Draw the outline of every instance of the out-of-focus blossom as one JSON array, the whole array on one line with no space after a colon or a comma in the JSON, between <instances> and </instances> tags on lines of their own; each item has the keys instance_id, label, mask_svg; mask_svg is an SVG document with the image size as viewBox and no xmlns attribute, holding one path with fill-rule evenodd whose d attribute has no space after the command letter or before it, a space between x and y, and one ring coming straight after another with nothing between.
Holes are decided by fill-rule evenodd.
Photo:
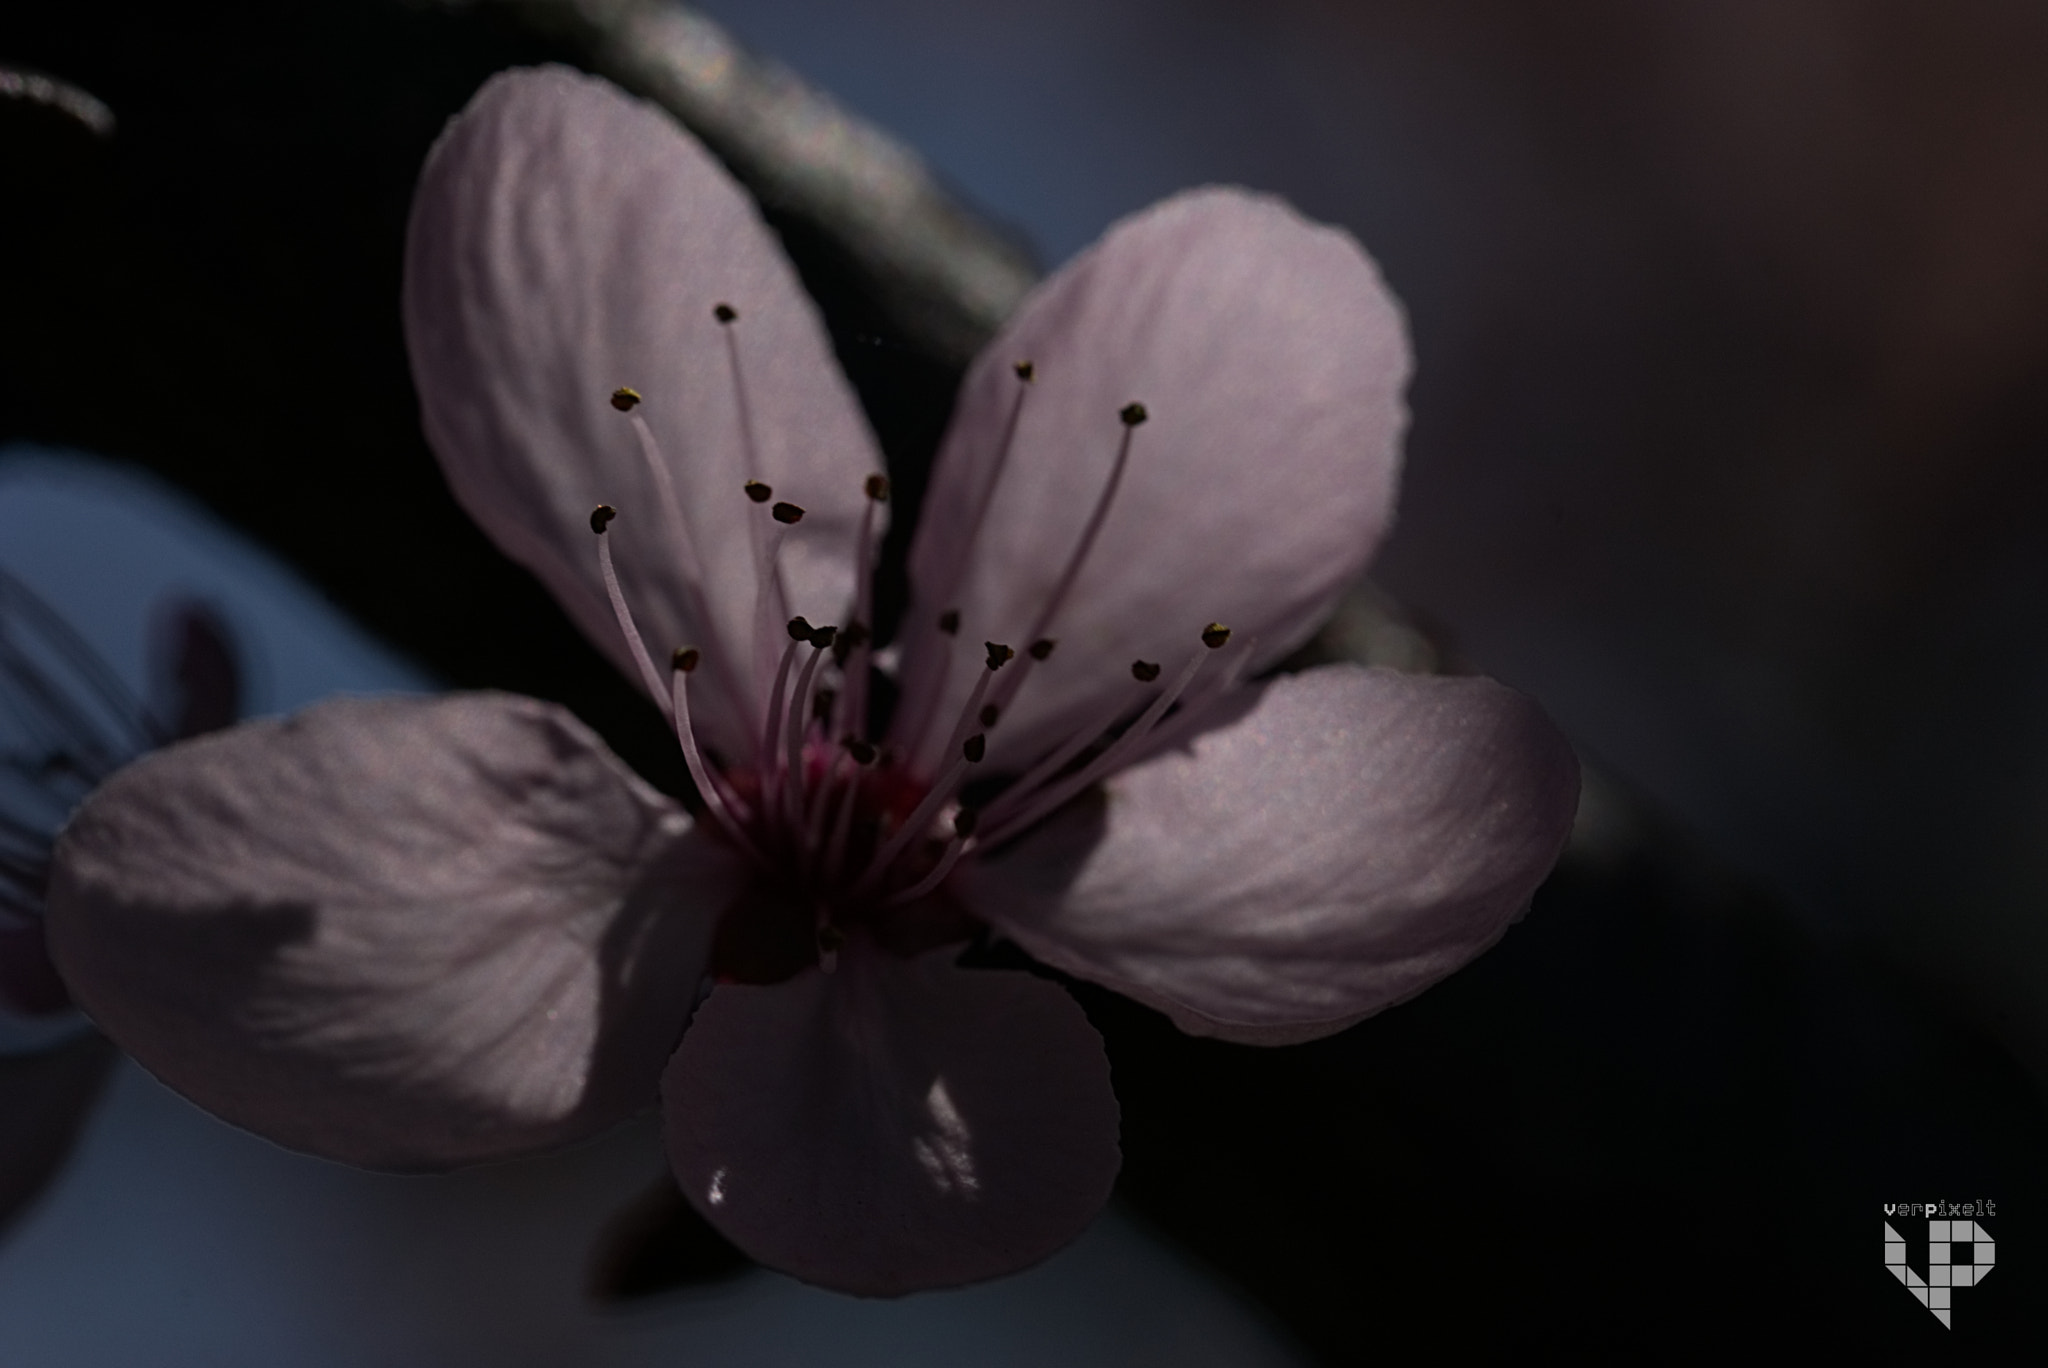
<instances>
[{"instance_id":1,"label":"out-of-focus blossom","mask_svg":"<svg viewBox=\"0 0 2048 1368\"><path fill-rule=\"evenodd\" d=\"M36 1193L61 1162L113 1055L102 1041L93 1040L49 958L43 930L52 845L63 822L87 792L132 758L171 741L227 725L238 715L239 675L226 627L212 611L198 602L172 601L159 610L158 656L166 697L155 710L138 699L63 618L22 581L0 569L0 1224Z\"/></svg>"},{"instance_id":2,"label":"out-of-focus blossom","mask_svg":"<svg viewBox=\"0 0 2048 1368\"><path fill-rule=\"evenodd\" d=\"M870 586L889 504L878 453L793 272L742 193L661 113L589 78L549 69L497 77L448 131L425 168L410 229L404 316L429 437L460 500L651 696L672 722L701 799L694 817L637 779L561 708L507 695L340 701L161 752L117 775L81 810L60 847L51 921L57 960L94 1018L162 1078L223 1116L291 1146L366 1165L440 1168L571 1142L661 1097L674 1172L703 1214L761 1261L825 1285L880 1295L985 1278L1030 1264L1072 1238L1103 1203L1118 1165L1116 1106L1101 1042L1063 989L1028 973L962 967L959 947L984 931L1167 1011L1185 1030L1268 1044L1325 1035L1421 990L1495 941L1561 850L1577 797L1577 763L1535 705L1494 683L1342 667L1260 678L1307 637L1373 552L1392 514L1409 352L1398 310L1356 243L1265 198L1227 189L1186 193L1126 221L1029 299L967 377L910 552L911 610L880 668Z\"/></svg>"},{"instance_id":3,"label":"out-of-focus blossom","mask_svg":"<svg viewBox=\"0 0 2048 1368\"><path fill-rule=\"evenodd\" d=\"M44 897L55 835L84 796L121 766L149 750L228 725L239 713L239 672L226 627L212 610L199 602L170 600L159 611L157 652L170 708L164 717L136 697L78 634L23 581L0 569L0 1015L24 1021L71 1014L71 1001L48 958L43 942Z\"/></svg>"}]
</instances>

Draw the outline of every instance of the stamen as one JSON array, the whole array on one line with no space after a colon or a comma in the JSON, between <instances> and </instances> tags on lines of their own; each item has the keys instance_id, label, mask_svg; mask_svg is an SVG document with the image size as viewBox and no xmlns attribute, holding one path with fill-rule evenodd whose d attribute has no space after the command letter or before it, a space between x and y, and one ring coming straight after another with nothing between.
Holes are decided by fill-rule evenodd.
<instances>
[{"instance_id":1,"label":"stamen","mask_svg":"<svg viewBox=\"0 0 2048 1368\"><path fill-rule=\"evenodd\" d=\"M1046 638L1046 633L1075 584L1101 532L1127 469L1135 429L1146 421L1148 415L1142 404L1134 402L1125 406L1119 414L1124 430L1108 480L1059 579L1026 636L1035 643ZM994 701L1007 708L1031 673L1028 664L1006 681Z\"/></svg>"},{"instance_id":2,"label":"stamen","mask_svg":"<svg viewBox=\"0 0 2048 1368\"><path fill-rule=\"evenodd\" d=\"M758 450L752 423L750 402L737 342L736 330L730 326L738 316L732 306L722 303L714 307L714 317L721 326L726 342L729 373L736 403L745 469L759 470Z\"/></svg>"},{"instance_id":3,"label":"stamen","mask_svg":"<svg viewBox=\"0 0 2048 1368\"><path fill-rule=\"evenodd\" d=\"M1049 658L1055 649L1057 644L1055 640L1047 638L1040 638L1030 646L1028 653L1033 660L1041 662Z\"/></svg>"},{"instance_id":4,"label":"stamen","mask_svg":"<svg viewBox=\"0 0 2048 1368\"><path fill-rule=\"evenodd\" d=\"M1240 649L1231 652L1215 674L1203 681L1200 687L1182 695L1180 710L1171 718L1162 720L1145 740L1147 751L1154 752L1171 748L1203 725L1203 712L1213 702L1236 687L1258 655L1259 638L1246 639Z\"/></svg>"},{"instance_id":5,"label":"stamen","mask_svg":"<svg viewBox=\"0 0 2048 1368\"><path fill-rule=\"evenodd\" d=\"M801 518L803 511L794 504L776 503L771 510L772 524L764 528L758 520L751 523L756 575L754 614L757 656L763 665L774 650L771 624L780 620L788 610L788 596L780 560L780 552L789 527ZM746 487L747 496L757 504L768 498L769 486L751 480ZM795 517L784 517L784 508L795 510Z\"/></svg>"},{"instance_id":6,"label":"stamen","mask_svg":"<svg viewBox=\"0 0 2048 1368\"><path fill-rule=\"evenodd\" d=\"M844 670L848 656L856 647L866 644L871 640L871 636L864 624L858 621L850 621L839 633L834 645L834 662Z\"/></svg>"},{"instance_id":7,"label":"stamen","mask_svg":"<svg viewBox=\"0 0 2048 1368\"><path fill-rule=\"evenodd\" d=\"M948 648L940 651L932 683L926 687L920 696L923 702L914 705L908 698L899 701L899 712L909 707L915 720L915 729L906 741L908 753L913 756L920 754L931 733L938 703L945 698L952 667L952 651ZM937 617L936 626L939 633L948 638L957 636L962 616L958 609L947 609Z\"/></svg>"},{"instance_id":8,"label":"stamen","mask_svg":"<svg viewBox=\"0 0 2048 1368\"><path fill-rule=\"evenodd\" d=\"M1159 694L1124 734L1086 765L1066 779L1050 784L1038 793L1005 805L1013 810L999 821L993 821L984 843L992 845L1025 828L1122 765L1185 690L1213 651L1229 638L1226 628L1214 646L1208 644L1214 632L1204 630L1203 639L1207 649L1191 657L1170 686ZM1023 788L1019 783L1000 797L1007 800ZM1156 666L1150 678L1158 676ZM997 804L990 804L992 814Z\"/></svg>"},{"instance_id":9,"label":"stamen","mask_svg":"<svg viewBox=\"0 0 2048 1368\"><path fill-rule=\"evenodd\" d=\"M673 549L679 554L694 620L708 626L715 621L705 594L705 577L666 460L645 416L633 411L643 401L638 392L623 386L610 398L614 408L628 415L644 462L656 486L658 498L670 529ZM733 672L733 662L722 654L715 663L718 682L737 716L749 716L757 703Z\"/></svg>"},{"instance_id":10,"label":"stamen","mask_svg":"<svg viewBox=\"0 0 2048 1368\"><path fill-rule=\"evenodd\" d=\"M932 870L916 883L883 899L879 906L886 908L911 902L928 894L938 887L952 871L962 857L975 844L971 839L976 817L974 809L962 809L956 816L954 838L949 842Z\"/></svg>"},{"instance_id":11,"label":"stamen","mask_svg":"<svg viewBox=\"0 0 2048 1368\"><path fill-rule=\"evenodd\" d=\"M775 503L770 513L776 522L786 525L793 525L801 521L805 514L805 510L796 504L784 501Z\"/></svg>"},{"instance_id":12,"label":"stamen","mask_svg":"<svg viewBox=\"0 0 2048 1368\"><path fill-rule=\"evenodd\" d=\"M778 805L781 785L781 767L778 742L785 702L785 691L798 643L807 640L811 629L802 617L790 620L787 628L790 639L780 658L769 697L760 749L763 809L771 810Z\"/></svg>"},{"instance_id":13,"label":"stamen","mask_svg":"<svg viewBox=\"0 0 2048 1368\"><path fill-rule=\"evenodd\" d=\"M781 528L765 528L752 523L750 533L755 552L756 590L755 606L757 669L762 668L773 651L772 638L766 625L780 619L790 606L780 564ZM760 453L752 420L750 398L737 341L737 312L729 303L719 302L712 312L725 337L728 368L741 440L742 470L761 471ZM772 489L761 480L749 478L744 487L749 499L762 504L772 498ZM768 769L773 770L772 737L769 754L764 757ZM779 504L774 514L779 524L796 521L781 517Z\"/></svg>"},{"instance_id":14,"label":"stamen","mask_svg":"<svg viewBox=\"0 0 2048 1368\"><path fill-rule=\"evenodd\" d=\"M889 841L879 850L856 886L856 893L872 884L902 850L922 829L940 805L951 798L968 765L979 764L986 756L986 736L978 732L961 741L960 734L977 714L990 680L1001 665L1014 656L1014 652L999 643L987 643L989 667L977 681L949 747L958 744L959 753L946 772L933 786Z\"/></svg>"},{"instance_id":15,"label":"stamen","mask_svg":"<svg viewBox=\"0 0 2048 1368\"><path fill-rule=\"evenodd\" d=\"M1060 746L1037 762L1022 776L988 804L982 815L990 824L999 823L1031 797L1049 780L1056 776L1088 746L1105 735L1111 726L1129 710L1129 703L1120 698L1100 713L1092 725L1075 731Z\"/></svg>"},{"instance_id":16,"label":"stamen","mask_svg":"<svg viewBox=\"0 0 2048 1368\"><path fill-rule=\"evenodd\" d=\"M850 778L841 795L833 821L832 830L821 864L828 878L836 874L841 866L849 833L856 796L861 785L862 777L857 771ZM845 750L859 769L865 769L877 759L877 751L872 745L858 738L849 738L845 743Z\"/></svg>"},{"instance_id":17,"label":"stamen","mask_svg":"<svg viewBox=\"0 0 2048 1368\"><path fill-rule=\"evenodd\" d=\"M830 756L817 786L810 795L803 821L803 845L814 871L822 854L822 839L832 793L844 781L848 768L855 763L844 748Z\"/></svg>"},{"instance_id":18,"label":"stamen","mask_svg":"<svg viewBox=\"0 0 2048 1368\"><path fill-rule=\"evenodd\" d=\"M856 600L854 618L844 636L844 652L838 659L844 683L845 707L842 730L853 735L865 734L870 653L867 649L871 635L867 624L871 621L874 542L874 524L879 506L887 501L891 489L886 475L870 474L862 485L868 501L864 504L856 549Z\"/></svg>"},{"instance_id":19,"label":"stamen","mask_svg":"<svg viewBox=\"0 0 2048 1368\"><path fill-rule=\"evenodd\" d=\"M979 715L996 672L1016 654L1007 646L992 642L985 644L987 651L987 668L977 680L946 744L946 751L950 752L960 745Z\"/></svg>"},{"instance_id":20,"label":"stamen","mask_svg":"<svg viewBox=\"0 0 2048 1368\"><path fill-rule=\"evenodd\" d=\"M1034 363L1026 358L1013 364L1013 371L1020 383L1006 418L989 474L968 518L965 534L956 542L960 550L951 563L940 570L935 582L953 585L962 581L966 571L965 559L970 548L976 545L1012 454L1024 404L1035 375ZM931 681L916 697L901 700L912 716L927 721L945 696L950 679L950 655L941 649L939 667L930 677ZM948 608L937 619L938 632L948 637L959 631L960 615L958 608ZM909 742L910 755L917 756L930 735L928 726L921 725Z\"/></svg>"},{"instance_id":21,"label":"stamen","mask_svg":"<svg viewBox=\"0 0 2048 1368\"><path fill-rule=\"evenodd\" d=\"M757 863L766 864L758 849L745 834L704 762L695 741L688 708L686 680L699 663L699 652L693 648L682 648L674 652L672 658L671 691L672 715L677 736L687 768L708 813L734 844Z\"/></svg>"},{"instance_id":22,"label":"stamen","mask_svg":"<svg viewBox=\"0 0 2048 1368\"><path fill-rule=\"evenodd\" d=\"M856 896L872 887L911 842L921 837L939 808L950 801L969 765L979 763L985 752L985 738L977 734L969 739L938 782L926 794L903 823L877 851L853 889Z\"/></svg>"},{"instance_id":23,"label":"stamen","mask_svg":"<svg viewBox=\"0 0 2048 1368\"><path fill-rule=\"evenodd\" d=\"M809 721L810 691L820 664L836 633L836 628L827 626L814 629L807 636L813 651L802 669L786 713L785 741L788 782L784 790L785 813L792 827L801 829L804 800L805 769L801 744Z\"/></svg>"},{"instance_id":24,"label":"stamen","mask_svg":"<svg viewBox=\"0 0 2048 1368\"><path fill-rule=\"evenodd\" d=\"M988 513L1011 456L1025 401L1035 375L1035 367L1031 361L1023 360L1014 364L1013 371L1021 383L1016 392L1004 425L990 473L966 525L966 534L957 543L964 551L977 543ZM960 565L955 564L943 582L955 582L959 577Z\"/></svg>"},{"instance_id":25,"label":"stamen","mask_svg":"<svg viewBox=\"0 0 2048 1368\"><path fill-rule=\"evenodd\" d=\"M1160 664L1136 659L1131 666L1132 677L1140 682L1148 683L1157 679L1161 671Z\"/></svg>"},{"instance_id":26,"label":"stamen","mask_svg":"<svg viewBox=\"0 0 2048 1368\"><path fill-rule=\"evenodd\" d=\"M655 667L624 599L609 547L608 525L616 516L616 510L609 505L600 504L590 514L590 525L598 540L601 575L616 619L650 695L672 723L674 715L667 689Z\"/></svg>"}]
</instances>

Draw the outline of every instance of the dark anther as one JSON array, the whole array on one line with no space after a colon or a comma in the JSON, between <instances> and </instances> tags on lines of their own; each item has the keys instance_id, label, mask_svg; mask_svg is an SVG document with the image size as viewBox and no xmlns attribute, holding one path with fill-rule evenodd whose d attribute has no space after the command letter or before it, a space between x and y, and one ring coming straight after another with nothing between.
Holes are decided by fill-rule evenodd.
<instances>
[{"instance_id":1,"label":"dark anther","mask_svg":"<svg viewBox=\"0 0 2048 1368\"><path fill-rule=\"evenodd\" d=\"M869 632L863 624L856 620L849 623L839 631L833 647L835 664L844 667L853 650L865 643L869 638Z\"/></svg>"},{"instance_id":2,"label":"dark anther","mask_svg":"<svg viewBox=\"0 0 2048 1368\"><path fill-rule=\"evenodd\" d=\"M1231 633L1229 628L1220 623L1211 622L1201 633L1201 639L1204 645L1212 650L1220 648L1229 640Z\"/></svg>"},{"instance_id":3,"label":"dark anther","mask_svg":"<svg viewBox=\"0 0 2048 1368\"><path fill-rule=\"evenodd\" d=\"M814 629L803 616L795 616L786 625L787 632L793 641L808 641Z\"/></svg>"},{"instance_id":4,"label":"dark anther","mask_svg":"<svg viewBox=\"0 0 2048 1368\"><path fill-rule=\"evenodd\" d=\"M803 518L805 511L802 507L788 502L777 502L771 510L771 515L777 522L792 526Z\"/></svg>"},{"instance_id":5,"label":"dark anther","mask_svg":"<svg viewBox=\"0 0 2048 1368\"><path fill-rule=\"evenodd\" d=\"M873 763L877 755L876 749L871 743L856 737L845 738L844 744L849 754L858 765L865 766Z\"/></svg>"},{"instance_id":6,"label":"dark anther","mask_svg":"<svg viewBox=\"0 0 2048 1368\"><path fill-rule=\"evenodd\" d=\"M960 612L955 609L948 609L940 615L937 625L939 631L949 636L957 635L960 624Z\"/></svg>"},{"instance_id":7,"label":"dark anther","mask_svg":"<svg viewBox=\"0 0 2048 1368\"><path fill-rule=\"evenodd\" d=\"M605 533L607 526L616 516L616 509L609 505L600 504L592 512L589 519L591 530L595 533L601 535Z\"/></svg>"},{"instance_id":8,"label":"dark anther","mask_svg":"<svg viewBox=\"0 0 2048 1368\"><path fill-rule=\"evenodd\" d=\"M844 933L831 923L826 923L817 929L817 944L820 950L826 953L834 953L844 946L846 938Z\"/></svg>"},{"instance_id":9,"label":"dark anther","mask_svg":"<svg viewBox=\"0 0 2048 1368\"><path fill-rule=\"evenodd\" d=\"M992 728L998 719L1000 712L998 705L990 703L983 706L978 715L980 724L983 728Z\"/></svg>"},{"instance_id":10,"label":"dark anther","mask_svg":"<svg viewBox=\"0 0 2048 1368\"><path fill-rule=\"evenodd\" d=\"M988 668L992 671L999 669L1005 663L1014 658L1015 652L1008 646L1000 643L985 642Z\"/></svg>"},{"instance_id":11,"label":"dark anther","mask_svg":"<svg viewBox=\"0 0 2048 1368\"><path fill-rule=\"evenodd\" d=\"M713 316L721 324L729 324L737 319L737 311L727 303L721 303L714 305Z\"/></svg>"},{"instance_id":12,"label":"dark anther","mask_svg":"<svg viewBox=\"0 0 2048 1368\"><path fill-rule=\"evenodd\" d=\"M747 496L750 500L758 504L767 502L772 496L772 487L765 483L750 479L745 482L744 489Z\"/></svg>"},{"instance_id":13,"label":"dark anther","mask_svg":"<svg viewBox=\"0 0 2048 1368\"><path fill-rule=\"evenodd\" d=\"M1035 365L1029 360L1022 360L1014 363L1013 369L1016 375L1020 380L1028 383L1033 380L1035 372Z\"/></svg>"},{"instance_id":14,"label":"dark anther","mask_svg":"<svg viewBox=\"0 0 2048 1368\"><path fill-rule=\"evenodd\" d=\"M1119 412L1119 416L1124 425L1128 427L1134 427L1143 423L1148 419L1148 412L1142 403L1133 402L1123 407Z\"/></svg>"},{"instance_id":15,"label":"dark anther","mask_svg":"<svg viewBox=\"0 0 2048 1368\"><path fill-rule=\"evenodd\" d=\"M864 483L864 492L869 499L876 502L886 502L890 493L890 485L886 475L874 474L867 477Z\"/></svg>"},{"instance_id":16,"label":"dark anther","mask_svg":"<svg viewBox=\"0 0 2048 1368\"><path fill-rule=\"evenodd\" d=\"M1031 645L1028 652L1033 659L1041 662L1047 659L1053 652L1056 646L1056 641L1049 638L1041 638Z\"/></svg>"},{"instance_id":17,"label":"dark anther","mask_svg":"<svg viewBox=\"0 0 2048 1368\"><path fill-rule=\"evenodd\" d=\"M821 689L816 692L813 701L813 717L822 722L828 722L836 699L835 690Z\"/></svg>"},{"instance_id":18,"label":"dark anther","mask_svg":"<svg viewBox=\"0 0 2048 1368\"><path fill-rule=\"evenodd\" d=\"M986 742L984 736L978 733L968 738L963 744L962 752L965 759L971 763L980 763L986 754Z\"/></svg>"},{"instance_id":19,"label":"dark anther","mask_svg":"<svg viewBox=\"0 0 2048 1368\"><path fill-rule=\"evenodd\" d=\"M1157 679L1161 671L1160 664L1137 660L1131 665L1131 672L1136 681L1149 683Z\"/></svg>"},{"instance_id":20,"label":"dark anther","mask_svg":"<svg viewBox=\"0 0 2048 1368\"><path fill-rule=\"evenodd\" d=\"M686 674L693 672L700 662L700 652L695 648L676 648L672 654L672 668L676 671Z\"/></svg>"},{"instance_id":21,"label":"dark anther","mask_svg":"<svg viewBox=\"0 0 2048 1368\"><path fill-rule=\"evenodd\" d=\"M971 835L978 824L978 809L962 807L955 815L953 825L955 835L963 839Z\"/></svg>"},{"instance_id":22,"label":"dark anther","mask_svg":"<svg viewBox=\"0 0 2048 1368\"><path fill-rule=\"evenodd\" d=\"M815 628L810 634L808 641L815 649L823 650L832 647L838 629L834 626L826 625Z\"/></svg>"},{"instance_id":23,"label":"dark anther","mask_svg":"<svg viewBox=\"0 0 2048 1368\"><path fill-rule=\"evenodd\" d=\"M611 406L620 413L629 412L641 402L642 396L635 390L629 387L620 387L614 391L610 397Z\"/></svg>"}]
</instances>

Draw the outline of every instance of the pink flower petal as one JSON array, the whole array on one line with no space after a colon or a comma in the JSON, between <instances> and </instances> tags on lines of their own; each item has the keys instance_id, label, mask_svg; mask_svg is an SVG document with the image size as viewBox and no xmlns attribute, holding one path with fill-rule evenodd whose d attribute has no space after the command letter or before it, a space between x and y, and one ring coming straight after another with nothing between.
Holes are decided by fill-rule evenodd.
<instances>
[{"instance_id":1,"label":"pink flower petal","mask_svg":"<svg viewBox=\"0 0 2048 1368\"><path fill-rule=\"evenodd\" d=\"M787 533L782 559L790 613L841 623L851 600L863 481L882 461L830 349L814 307L751 203L710 155L661 111L594 79L555 67L507 72L490 80L431 152L415 198L407 245L404 322L427 435L459 500L507 554L536 573L592 639L638 682L601 582L589 517L600 502L619 510L610 534L626 597L659 664L681 644L703 649L711 683L692 704L699 727L732 758L748 755L772 660L757 658L754 535L780 528L742 489L753 478L807 512ZM609 402L616 388L631 387L670 470L687 537L673 527L628 418ZM727 343L737 345L747 402L737 400ZM720 303L738 310L729 330L713 317Z\"/></svg>"},{"instance_id":2,"label":"pink flower petal","mask_svg":"<svg viewBox=\"0 0 2048 1368\"><path fill-rule=\"evenodd\" d=\"M1562 850L1578 800L1578 765L1568 744L1531 700L1491 681L1334 666L1273 680L1238 719L1112 778L1103 799L1078 802L997 856L957 872L953 885L970 908L1041 960L1167 1009L1186 1030L1256 1043L1284 1043L1322 1036L1417 993L1490 947L1527 902Z\"/></svg>"},{"instance_id":3,"label":"pink flower petal","mask_svg":"<svg viewBox=\"0 0 2048 1368\"><path fill-rule=\"evenodd\" d=\"M1000 641L1022 651L1107 480L1124 429L1118 411L1134 400L1146 407L1121 487L1071 595L1047 630L1059 648L1032 676L990 740L990 765L1012 769L1127 692L1137 699L1127 667L1137 658L1174 668L1199 649L1198 634L1213 619L1258 642L1261 663L1277 660L1307 637L1369 560L1393 512L1409 353L1401 313L1368 257L1347 233L1307 222L1282 203L1233 189L1181 194L1125 221L1031 296L967 377L910 553L914 604L904 666L908 719L934 707L950 721L976 673L956 662L936 703L936 647ZM1022 359L1035 363L1012 452L977 536L974 519L1021 386L1011 367ZM935 635L924 624L947 607L963 614L957 643Z\"/></svg>"},{"instance_id":4,"label":"pink flower petal","mask_svg":"<svg viewBox=\"0 0 2048 1368\"><path fill-rule=\"evenodd\" d=\"M700 1008L662 1083L670 1159L685 1192L709 1220L757 1260L815 1284L866 1295L891 1295L976 1281L1024 1269L1080 1234L1107 1199L1119 1163L1117 1106L1101 1041L1064 990L1023 973L956 968L946 951L902 961L855 940L847 945L832 976L810 971L773 988L721 984Z\"/></svg>"},{"instance_id":5,"label":"pink flower petal","mask_svg":"<svg viewBox=\"0 0 2048 1368\"><path fill-rule=\"evenodd\" d=\"M83 806L59 840L47 922L52 953L85 1011L153 1073L215 1114L295 1149L377 1168L436 1168L532 1152L590 1134L648 1105L704 973L714 921L741 886L740 863L694 832L683 813L626 771L578 721L556 706L501 694L340 700L283 719L253 722L154 753L115 775Z\"/></svg>"}]
</instances>

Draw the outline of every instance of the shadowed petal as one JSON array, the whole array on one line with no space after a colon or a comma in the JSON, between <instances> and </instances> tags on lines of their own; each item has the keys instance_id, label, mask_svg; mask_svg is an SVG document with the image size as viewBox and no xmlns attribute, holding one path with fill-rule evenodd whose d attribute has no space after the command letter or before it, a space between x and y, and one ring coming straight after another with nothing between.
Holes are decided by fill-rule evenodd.
<instances>
[{"instance_id":1,"label":"shadowed petal","mask_svg":"<svg viewBox=\"0 0 2048 1368\"><path fill-rule=\"evenodd\" d=\"M1117 1108L1101 1041L1071 998L1055 985L1018 972L957 969L945 951L906 962L853 941L830 976L812 970L775 987L720 985L699 1009L662 1083L670 1159L685 1192L712 1223L759 1261L815 1284L866 1295L892 1295L992 1278L1036 1263L1078 1236L1105 1202L1119 1164Z\"/></svg>"},{"instance_id":2,"label":"shadowed petal","mask_svg":"<svg viewBox=\"0 0 2048 1368\"><path fill-rule=\"evenodd\" d=\"M1368 257L1347 233L1309 223L1277 200L1212 188L1176 196L1115 226L1103 241L1037 290L971 370L939 459L910 558L917 627L946 607L962 610L960 642L1003 641L1022 651L1108 478L1123 430L1118 411L1133 400L1146 408L1119 491L1093 550L1048 631L1059 648L1033 675L990 740L990 765L1014 768L1132 685L1126 669L1133 659L1179 663L1195 652L1203 625L1218 619L1259 644L1260 664L1277 660L1307 637L1369 560L1393 512L1409 353L1401 313ZM933 707L950 720L973 681L973 669L951 669L943 703L934 704L936 634L914 629L905 640L906 717ZM1024 394L1015 443L977 535L975 510L988 486L1013 405ZM1029 358L1036 378L1022 387L1011 365Z\"/></svg>"},{"instance_id":3,"label":"shadowed petal","mask_svg":"<svg viewBox=\"0 0 2048 1368\"><path fill-rule=\"evenodd\" d=\"M703 648L713 683L692 704L697 723L729 756L749 755L752 711L767 692L754 636L756 572L752 536L777 526L742 490L754 478L808 512L788 533L783 558L790 613L838 623L851 601L862 482L882 461L794 272L749 201L706 151L657 108L562 67L506 72L490 80L431 152L414 201L407 246L403 320L426 431L459 500L507 554L535 572L599 647L639 682L607 603L588 517L600 502L619 509L610 534L626 596L658 661L679 644ZM679 536L642 458L630 420L609 403L618 387L631 387L668 463L686 527ZM748 404L737 402L728 342L737 346ZM719 303L738 311L729 330L713 317Z\"/></svg>"},{"instance_id":4,"label":"shadowed petal","mask_svg":"<svg viewBox=\"0 0 2048 1368\"><path fill-rule=\"evenodd\" d=\"M1287 1043L1321 1036L1422 991L1494 943L1563 851L1578 797L1578 764L1568 744L1531 700L1491 681L1334 666L1273 680L1238 719L1110 779L1104 797L1074 804L1007 850L954 875L954 887L972 909L1039 959L1166 1009L1185 1030L1255 1043Z\"/></svg>"},{"instance_id":5,"label":"shadowed petal","mask_svg":"<svg viewBox=\"0 0 2048 1368\"><path fill-rule=\"evenodd\" d=\"M80 1003L107 1033L167 1083L222 1117L290 1147L366 1166L423 1169L505 1157L577 1139L648 1105L703 974L713 923L738 888L738 862L691 830L687 817L625 770L578 721L556 706L504 694L335 700L286 719L254 722L154 753L117 774L87 802L60 838L49 900L50 949Z\"/></svg>"}]
</instances>

